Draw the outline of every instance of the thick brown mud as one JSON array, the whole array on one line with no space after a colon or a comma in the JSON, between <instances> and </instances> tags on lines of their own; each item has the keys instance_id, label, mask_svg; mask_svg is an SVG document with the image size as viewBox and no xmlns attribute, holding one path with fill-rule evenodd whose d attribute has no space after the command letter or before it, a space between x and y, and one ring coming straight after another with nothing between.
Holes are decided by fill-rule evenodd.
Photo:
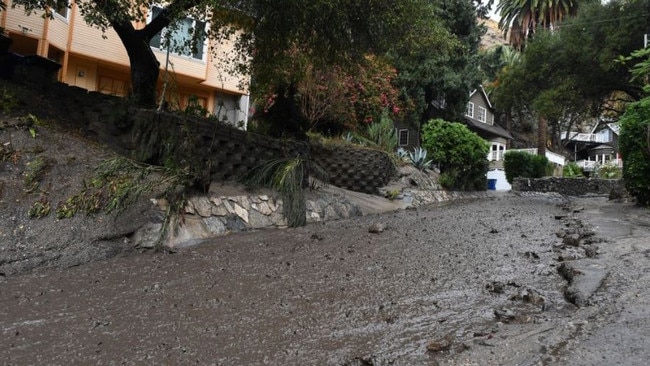
<instances>
[{"instance_id":1,"label":"thick brown mud","mask_svg":"<svg viewBox=\"0 0 650 366\"><path fill-rule=\"evenodd\" d=\"M505 194L475 201L455 202L386 214L310 225L304 228L253 232L228 236L170 254L149 254L106 260L68 269L42 271L6 278L0 282L0 359L5 364L205 364L228 365L369 365L516 364L552 363L563 355L565 341L578 335L585 321L572 318L581 309L566 299L567 280L558 271L560 257L579 251L568 247L558 231L575 223L567 222L566 200L554 195L520 196Z\"/></svg>"}]
</instances>

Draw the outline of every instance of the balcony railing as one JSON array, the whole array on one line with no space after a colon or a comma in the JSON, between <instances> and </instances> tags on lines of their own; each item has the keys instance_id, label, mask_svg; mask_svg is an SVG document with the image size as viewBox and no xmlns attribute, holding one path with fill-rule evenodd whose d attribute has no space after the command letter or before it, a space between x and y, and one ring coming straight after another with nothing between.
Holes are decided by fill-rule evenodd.
<instances>
[{"instance_id":1,"label":"balcony railing","mask_svg":"<svg viewBox=\"0 0 650 366\"><path fill-rule=\"evenodd\" d=\"M602 163L592 160L578 160L580 161L576 161L576 164L584 170L582 171L589 172L593 171L598 167L603 164ZM620 159L612 159L614 160L609 160L604 163L607 165L612 165L622 169L623 165L623 161Z\"/></svg>"},{"instance_id":2,"label":"balcony railing","mask_svg":"<svg viewBox=\"0 0 650 366\"><path fill-rule=\"evenodd\" d=\"M605 135L601 134L580 133L568 132L570 133L564 132L560 135L562 140L570 139L571 141L584 142L603 143L607 143L612 141L612 139Z\"/></svg>"}]
</instances>

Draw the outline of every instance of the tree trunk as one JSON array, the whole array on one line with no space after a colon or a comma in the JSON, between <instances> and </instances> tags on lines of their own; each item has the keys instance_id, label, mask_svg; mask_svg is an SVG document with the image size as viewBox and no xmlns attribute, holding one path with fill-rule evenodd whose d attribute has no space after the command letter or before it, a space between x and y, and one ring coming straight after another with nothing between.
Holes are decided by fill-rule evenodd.
<instances>
[{"instance_id":1,"label":"tree trunk","mask_svg":"<svg viewBox=\"0 0 650 366\"><path fill-rule=\"evenodd\" d=\"M148 43L136 35L132 42L124 42L125 47L130 60L131 68L132 97L137 105L144 107L154 107L156 104L156 93L160 64L156 58Z\"/></svg>"},{"instance_id":2,"label":"tree trunk","mask_svg":"<svg viewBox=\"0 0 650 366\"><path fill-rule=\"evenodd\" d=\"M540 116L538 119L538 155L545 156L546 154L547 131L547 122L545 118Z\"/></svg>"},{"instance_id":3,"label":"tree trunk","mask_svg":"<svg viewBox=\"0 0 650 366\"><path fill-rule=\"evenodd\" d=\"M511 135L512 133L512 111L509 107L505 112L505 119L506 129ZM509 149L512 147L512 140L508 139L507 142L506 148Z\"/></svg>"},{"instance_id":4,"label":"tree trunk","mask_svg":"<svg viewBox=\"0 0 650 366\"><path fill-rule=\"evenodd\" d=\"M121 40L129 57L131 69L131 80L132 86L131 95L133 99L138 106L150 108L156 106L156 91L159 74L159 69L160 65L149 45L148 38L142 31L135 30L129 22L128 24L112 24L114 28Z\"/></svg>"}]
</instances>

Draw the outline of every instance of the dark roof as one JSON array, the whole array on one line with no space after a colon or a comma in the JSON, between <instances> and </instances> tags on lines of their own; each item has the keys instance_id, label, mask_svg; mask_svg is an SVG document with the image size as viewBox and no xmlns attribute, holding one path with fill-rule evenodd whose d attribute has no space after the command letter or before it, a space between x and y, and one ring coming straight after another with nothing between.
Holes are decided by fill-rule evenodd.
<instances>
[{"instance_id":1,"label":"dark roof","mask_svg":"<svg viewBox=\"0 0 650 366\"><path fill-rule=\"evenodd\" d=\"M495 136L502 137L508 139L513 139L512 135L508 131L501 127L497 125L491 125L482 122L476 121L470 118L464 118L465 122L469 128L485 138L490 138L488 137Z\"/></svg>"}]
</instances>

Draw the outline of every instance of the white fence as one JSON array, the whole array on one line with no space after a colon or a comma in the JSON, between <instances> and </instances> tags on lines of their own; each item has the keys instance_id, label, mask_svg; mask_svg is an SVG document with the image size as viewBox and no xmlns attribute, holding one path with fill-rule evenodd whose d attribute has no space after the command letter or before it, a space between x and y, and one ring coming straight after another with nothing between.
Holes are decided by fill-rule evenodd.
<instances>
[{"instance_id":1,"label":"white fence","mask_svg":"<svg viewBox=\"0 0 650 366\"><path fill-rule=\"evenodd\" d=\"M602 165L600 162L592 160L578 160L580 161L576 161L576 164L586 172L589 172L594 170L601 165ZM605 165L612 165L621 168L623 167L623 163L622 159L612 159L614 160L609 160L605 162Z\"/></svg>"},{"instance_id":2,"label":"white fence","mask_svg":"<svg viewBox=\"0 0 650 366\"><path fill-rule=\"evenodd\" d=\"M565 165L566 158L563 156L559 154L547 150L545 155L547 159L551 162L561 166ZM530 148L526 149L513 149L508 151L514 151L525 152L534 155L538 154L537 153L537 148Z\"/></svg>"}]
</instances>

